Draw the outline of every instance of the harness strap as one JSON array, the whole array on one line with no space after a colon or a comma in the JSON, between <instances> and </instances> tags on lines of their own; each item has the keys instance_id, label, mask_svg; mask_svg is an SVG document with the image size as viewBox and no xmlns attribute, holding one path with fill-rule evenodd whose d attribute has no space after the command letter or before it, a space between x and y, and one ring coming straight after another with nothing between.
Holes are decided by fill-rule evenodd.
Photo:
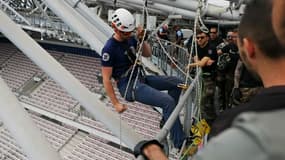
<instances>
[{"instance_id":1,"label":"harness strap","mask_svg":"<svg viewBox=\"0 0 285 160\"><path fill-rule=\"evenodd\" d=\"M132 100L135 100L135 89L138 81L140 77L145 77L146 74L145 73L143 69L143 65L142 67L141 62L138 62L137 65L133 65L129 67L130 68L116 80L118 82L120 79L125 78L129 76L130 76L130 74L134 66L138 67L137 68L137 72L136 75L132 77L128 77L131 79L133 79L133 77L135 78L134 79L131 91L132 96Z\"/></svg>"},{"instance_id":2,"label":"harness strap","mask_svg":"<svg viewBox=\"0 0 285 160\"><path fill-rule=\"evenodd\" d=\"M143 77L146 75L143 68L142 63L141 61L137 59L136 55L135 50L134 48L129 46L128 44L124 44L123 46L126 50L125 54L128 58L132 65L119 77L117 81L118 81L123 78L125 78L129 76L131 76L133 77L129 77L129 81L133 80L134 77L134 79L132 89L132 100L135 100L135 88L138 80L140 76ZM137 71L136 76L133 76L131 72L134 70L132 69L137 69ZM126 92L128 91L128 87L127 86ZM135 67L137 68L132 68ZM129 85L129 82L128 83Z\"/></svg>"}]
</instances>

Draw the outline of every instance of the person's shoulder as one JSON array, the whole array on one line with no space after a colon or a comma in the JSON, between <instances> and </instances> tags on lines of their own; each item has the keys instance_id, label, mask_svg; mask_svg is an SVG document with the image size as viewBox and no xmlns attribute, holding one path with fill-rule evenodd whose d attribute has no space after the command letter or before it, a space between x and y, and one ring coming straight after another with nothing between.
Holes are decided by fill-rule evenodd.
<instances>
[{"instance_id":1,"label":"person's shoulder","mask_svg":"<svg viewBox=\"0 0 285 160\"><path fill-rule=\"evenodd\" d=\"M244 104L237 107L224 111L218 116L214 122L211 127L210 138L215 136L219 134L223 131L231 126L234 120L240 113L244 112L249 108L248 104Z\"/></svg>"},{"instance_id":2,"label":"person's shoulder","mask_svg":"<svg viewBox=\"0 0 285 160\"><path fill-rule=\"evenodd\" d=\"M108 39L105 44L102 50L102 52L110 52L111 53L114 47L118 45L117 44L114 38L112 37Z\"/></svg>"},{"instance_id":3,"label":"person's shoulder","mask_svg":"<svg viewBox=\"0 0 285 160\"><path fill-rule=\"evenodd\" d=\"M109 47L115 45L116 44L116 40L112 37L108 39L105 44L105 47Z\"/></svg>"},{"instance_id":4,"label":"person's shoulder","mask_svg":"<svg viewBox=\"0 0 285 160\"><path fill-rule=\"evenodd\" d=\"M182 34L183 33L181 29L176 31L178 32L176 33L181 33Z\"/></svg>"},{"instance_id":5,"label":"person's shoulder","mask_svg":"<svg viewBox=\"0 0 285 160\"><path fill-rule=\"evenodd\" d=\"M183 34L182 30L179 30L176 32L178 36L183 36Z\"/></svg>"},{"instance_id":6,"label":"person's shoulder","mask_svg":"<svg viewBox=\"0 0 285 160\"><path fill-rule=\"evenodd\" d=\"M137 40L135 36L131 36L128 41L133 44L136 44L137 42Z\"/></svg>"},{"instance_id":7,"label":"person's shoulder","mask_svg":"<svg viewBox=\"0 0 285 160\"><path fill-rule=\"evenodd\" d=\"M216 137L210 140L210 142L199 152L197 154L193 159L194 160L207 160L211 159L220 160L239 160L243 159L258 160L262 159L262 157L266 157L265 154L266 154L255 141L242 130L238 128L230 128L225 131ZM268 159L264 159L262 160L266 160Z\"/></svg>"},{"instance_id":8,"label":"person's shoulder","mask_svg":"<svg viewBox=\"0 0 285 160\"><path fill-rule=\"evenodd\" d=\"M211 139L207 146L192 159L195 160L205 160L212 159L227 160L229 159L234 160L247 159L254 160L258 160L285 159L284 144L285 146L285 134L283 134L285 127L283 124L285 120L285 109L268 112L259 113L253 112L249 112L241 114L236 118L232 126L217 136Z\"/></svg>"},{"instance_id":9,"label":"person's shoulder","mask_svg":"<svg viewBox=\"0 0 285 160\"><path fill-rule=\"evenodd\" d=\"M262 113L250 112L244 113L238 116L235 120L233 124L233 127L241 130L250 137L251 141L252 141L260 146L259 147L264 149L264 152L268 153L268 157L273 159L275 159L271 157L283 157L277 159L285 159L285 155L283 147L284 147L285 143L285 134L284 136L283 132L285 129L285 125L283 124L285 120L285 109L279 109L281 110L276 110L268 112L260 112Z\"/></svg>"},{"instance_id":10,"label":"person's shoulder","mask_svg":"<svg viewBox=\"0 0 285 160\"><path fill-rule=\"evenodd\" d=\"M285 125L283 125L283 124L285 120L285 109L284 108L265 112L255 112L253 111L249 112L245 112L237 116L234 121L233 124L234 127L240 127L244 128L248 130L256 130L256 128L259 128L257 133L254 134L263 134L266 132L271 135L275 134L279 134L279 133L275 131L284 131L285 129ZM284 142L285 144L285 140L284 139ZM285 134L284 137L285 138Z\"/></svg>"}]
</instances>

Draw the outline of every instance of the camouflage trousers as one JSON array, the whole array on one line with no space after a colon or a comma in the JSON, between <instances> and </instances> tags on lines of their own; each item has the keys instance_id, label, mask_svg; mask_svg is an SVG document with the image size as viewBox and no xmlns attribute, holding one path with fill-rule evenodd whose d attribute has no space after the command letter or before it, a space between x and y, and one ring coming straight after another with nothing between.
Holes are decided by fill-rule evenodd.
<instances>
[{"instance_id":1,"label":"camouflage trousers","mask_svg":"<svg viewBox=\"0 0 285 160\"><path fill-rule=\"evenodd\" d=\"M240 100L241 103L245 103L249 101L250 101L251 98L259 92L262 87L257 87L253 88L240 88L240 91L242 96Z\"/></svg>"},{"instance_id":2,"label":"camouflage trousers","mask_svg":"<svg viewBox=\"0 0 285 160\"><path fill-rule=\"evenodd\" d=\"M215 87L215 80L211 77L203 77L202 84L203 82L202 91L201 108L201 110L202 118L206 119L206 121L210 124L215 120L217 115L216 112L214 103Z\"/></svg>"},{"instance_id":3,"label":"camouflage trousers","mask_svg":"<svg viewBox=\"0 0 285 160\"><path fill-rule=\"evenodd\" d=\"M231 108L231 95L234 83L234 81L233 77L224 75L217 75L216 84L216 85L218 88L217 96L218 98L218 109L221 110L225 110Z\"/></svg>"}]
</instances>

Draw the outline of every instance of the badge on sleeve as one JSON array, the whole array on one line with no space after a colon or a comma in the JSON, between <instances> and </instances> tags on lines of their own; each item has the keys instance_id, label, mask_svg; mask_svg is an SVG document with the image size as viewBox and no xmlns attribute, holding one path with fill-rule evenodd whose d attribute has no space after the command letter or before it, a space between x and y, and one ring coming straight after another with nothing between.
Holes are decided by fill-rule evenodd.
<instances>
[{"instance_id":1,"label":"badge on sleeve","mask_svg":"<svg viewBox=\"0 0 285 160\"><path fill-rule=\"evenodd\" d=\"M109 53L103 53L102 58L103 61L109 61L110 57Z\"/></svg>"}]
</instances>

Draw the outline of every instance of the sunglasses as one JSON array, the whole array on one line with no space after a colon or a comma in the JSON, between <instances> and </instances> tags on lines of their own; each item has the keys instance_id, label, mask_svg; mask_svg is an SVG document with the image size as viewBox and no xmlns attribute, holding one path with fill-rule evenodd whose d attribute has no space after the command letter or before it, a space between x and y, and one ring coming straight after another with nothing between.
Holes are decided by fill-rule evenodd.
<instances>
[{"instance_id":1,"label":"sunglasses","mask_svg":"<svg viewBox=\"0 0 285 160\"><path fill-rule=\"evenodd\" d=\"M200 39L204 39L206 37L204 36L197 36L196 39L199 40Z\"/></svg>"},{"instance_id":2,"label":"sunglasses","mask_svg":"<svg viewBox=\"0 0 285 160\"><path fill-rule=\"evenodd\" d=\"M210 32L210 34L216 34L218 32Z\"/></svg>"},{"instance_id":3,"label":"sunglasses","mask_svg":"<svg viewBox=\"0 0 285 160\"><path fill-rule=\"evenodd\" d=\"M119 30L120 33L124 35L129 35L133 32L132 31L128 32L124 32Z\"/></svg>"},{"instance_id":4,"label":"sunglasses","mask_svg":"<svg viewBox=\"0 0 285 160\"><path fill-rule=\"evenodd\" d=\"M228 39L237 38L237 36L227 36Z\"/></svg>"}]
</instances>

